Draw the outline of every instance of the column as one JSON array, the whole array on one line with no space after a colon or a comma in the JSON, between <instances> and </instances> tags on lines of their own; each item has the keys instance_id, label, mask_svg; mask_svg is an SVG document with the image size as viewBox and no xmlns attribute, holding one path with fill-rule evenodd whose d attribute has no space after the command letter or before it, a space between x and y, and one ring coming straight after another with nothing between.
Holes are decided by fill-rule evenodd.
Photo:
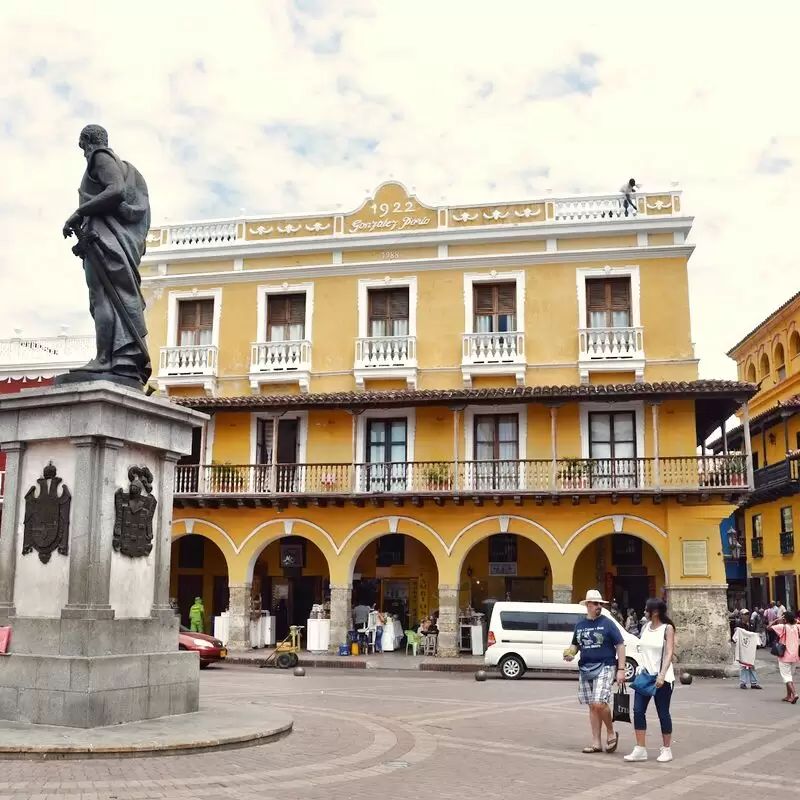
<instances>
[{"instance_id":1,"label":"column","mask_svg":"<svg viewBox=\"0 0 800 800\"><path fill-rule=\"evenodd\" d=\"M788 452L792 449L790 445L790 441L788 421L790 415L783 413L782 416L784 436L785 448L785 452L789 453Z\"/></svg>"},{"instance_id":2,"label":"column","mask_svg":"<svg viewBox=\"0 0 800 800\"><path fill-rule=\"evenodd\" d=\"M251 649L250 630L251 588L250 582L245 584L229 584L229 627L227 647L232 650L247 650Z\"/></svg>"},{"instance_id":3,"label":"column","mask_svg":"<svg viewBox=\"0 0 800 800\"><path fill-rule=\"evenodd\" d=\"M571 604L573 601L573 586L566 584L561 584L557 585L553 585L553 602L558 603Z\"/></svg>"},{"instance_id":4,"label":"column","mask_svg":"<svg viewBox=\"0 0 800 800\"><path fill-rule=\"evenodd\" d=\"M453 408L453 442L454 464L454 476L453 487L456 492L459 490L460 482L459 474L460 462L460 408Z\"/></svg>"},{"instance_id":5,"label":"column","mask_svg":"<svg viewBox=\"0 0 800 800\"><path fill-rule=\"evenodd\" d=\"M89 586L92 534L93 524L98 511L95 482L97 474L98 440L90 436L81 436L70 440L74 449L75 469L75 485L70 487L72 494L70 535L69 536L69 575L68 602L61 612L62 618L86 618L89 604ZM112 538L113 524L112 529L104 533L107 537Z\"/></svg>"},{"instance_id":6,"label":"column","mask_svg":"<svg viewBox=\"0 0 800 800\"><path fill-rule=\"evenodd\" d=\"M684 664L730 664L730 633L727 604L727 585L707 585L677 585L667 586L670 616L674 621L679 632L676 638L676 653L678 661Z\"/></svg>"},{"instance_id":7,"label":"column","mask_svg":"<svg viewBox=\"0 0 800 800\"><path fill-rule=\"evenodd\" d=\"M557 462L558 458L557 441L557 407L553 405L550 409L551 425L551 487L554 491L557 487Z\"/></svg>"},{"instance_id":8,"label":"column","mask_svg":"<svg viewBox=\"0 0 800 800\"><path fill-rule=\"evenodd\" d=\"M154 545L155 565L154 595L151 616L171 619L175 613L169 601L172 536L171 528L173 511L172 496L173 498L176 465L181 455L174 452L165 452L160 463L157 499L159 503L157 510L157 526Z\"/></svg>"},{"instance_id":9,"label":"column","mask_svg":"<svg viewBox=\"0 0 800 800\"><path fill-rule=\"evenodd\" d=\"M14 594L16 559L16 537L20 519L20 481L23 456L26 445L22 442L9 442L2 445L2 451L6 453L6 469L2 523L0 530L0 616L11 616L15 615Z\"/></svg>"},{"instance_id":10,"label":"column","mask_svg":"<svg viewBox=\"0 0 800 800\"><path fill-rule=\"evenodd\" d=\"M99 619L106 618L113 618L114 613L109 601L110 594L111 564L113 549L113 538L107 534L115 529L115 511L113 495L117 487L115 486L118 454L125 444L120 440L107 438L98 440L95 459L97 483L95 490L92 519L90 526L88 584L88 616ZM105 490L107 483L111 483L110 490Z\"/></svg>"},{"instance_id":11,"label":"column","mask_svg":"<svg viewBox=\"0 0 800 800\"><path fill-rule=\"evenodd\" d=\"M271 469L270 470L270 492L275 494L277 486L277 478L278 460L277 462L278 448L279 420L278 414L273 417L272 436Z\"/></svg>"},{"instance_id":12,"label":"column","mask_svg":"<svg viewBox=\"0 0 800 800\"><path fill-rule=\"evenodd\" d=\"M331 652L338 652L339 645L347 642L347 634L351 627L350 623L352 595L352 584L336 585L331 583L330 588L330 643L329 648Z\"/></svg>"},{"instance_id":13,"label":"column","mask_svg":"<svg viewBox=\"0 0 800 800\"><path fill-rule=\"evenodd\" d=\"M747 484L751 489L754 487L754 475L752 453L752 448L750 430L750 422L748 405L745 401L741 408L745 447Z\"/></svg>"},{"instance_id":14,"label":"column","mask_svg":"<svg viewBox=\"0 0 800 800\"><path fill-rule=\"evenodd\" d=\"M659 489L661 485L660 464L659 435L659 404L655 402L652 406L653 447L653 456L654 460L653 465L653 488Z\"/></svg>"},{"instance_id":15,"label":"column","mask_svg":"<svg viewBox=\"0 0 800 800\"><path fill-rule=\"evenodd\" d=\"M458 628L459 606L459 585L439 584L439 612L438 627L439 631L438 642L438 657L457 657L459 653L459 645L458 638L460 633Z\"/></svg>"}]
</instances>

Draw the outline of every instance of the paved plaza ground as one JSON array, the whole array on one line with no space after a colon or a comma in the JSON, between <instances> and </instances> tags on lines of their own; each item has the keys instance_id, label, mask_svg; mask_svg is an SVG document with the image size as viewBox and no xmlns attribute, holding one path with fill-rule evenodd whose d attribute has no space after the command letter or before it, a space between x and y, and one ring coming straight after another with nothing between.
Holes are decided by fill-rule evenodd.
<instances>
[{"instance_id":1,"label":"paved plaza ground","mask_svg":"<svg viewBox=\"0 0 800 800\"><path fill-rule=\"evenodd\" d=\"M365 670L309 669L306 678L291 673L229 665L205 671L200 678L203 705L263 703L287 710L295 718L295 732L280 741L252 748L179 756L39 762L0 760L0 798L241 798L322 799L471 798L596 800L605 797L628 797L643 800L680 797L732 800L782 794L800 797L797 766L800 749L800 707L780 702L782 690L773 664L764 667L765 692L740 691L736 680L695 680L691 687L678 687L673 701L675 762L663 765L654 762L659 737L651 736L651 762L629 766L621 758L633 745L632 727L623 725L618 754L582 755L579 750L589 742L587 713L577 704L574 680L527 677L518 683L493 679L479 684L469 675ZM651 728L658 727L653 710Z\"/></svg>"}]
</instances>

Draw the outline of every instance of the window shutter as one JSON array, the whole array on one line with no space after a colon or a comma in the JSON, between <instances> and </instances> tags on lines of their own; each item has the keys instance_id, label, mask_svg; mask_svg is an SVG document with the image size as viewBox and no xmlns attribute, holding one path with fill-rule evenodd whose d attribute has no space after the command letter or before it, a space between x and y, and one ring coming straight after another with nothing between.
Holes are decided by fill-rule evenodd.
<instances>
[{"instance_id":1,"label":"window shutter","mask_svg":"<svg viewBox=\"0 0 800 800\"><path fill-rule=\"evenodd\" d=\"M591 312L598 312L607 310L606 299L606 281L603 279L586 280L586 294L587 310Z\"/></svg>"},{"instance_id":2,"label":"window shutter","mask_svg":"<svg viewBox=\"0 0 800 800\"><path fill-rule=\"evenodd\" d=\"M369 292L369 313L370 319L387 319L389 315L389 301L388 292L383 290Z\"/></svg>"},{"instance_id":3,"label":"window shutter","mask_svg":"<svg viewBox=\"0 0 800 800\"><path fill-rule=\"evenodd\" d=\"M390 294L389 299L389 313L392 320L408 319L409 313L409 294L406 288L393 290Z\"/></svg>"},{"instance_id":4,"label":"window shutter","mask_svg":"<svg viewBox=\"0 0 800 800\"><path fill-rule=\"evenodd\" d=\"M197 304L194 302L183 301L179 303L179 329L194 329L196 326L196 316Z\"/></svg>"},{"instance_id":5,"label":"window shutter","mask_svg":"<svg viewBox=\"0 0 800 800\"><path fill-rule=\"evenodd\" d=\"M495 287L497 294L497 314L512 315L516 313L516 283L504 283Z\"/></svg>"},{"instance_id":6,"label":"window shutter","mask_svg":"<svg viewBox=\"0 0 800 800\"><path fill-rule=\"evenodd\" d=\"M214 308L214 301L210 299L199 301L198 306L199 327L202 329L209 329L213 328Z\"/></svg>"},{"instance_id":7,"label":"window shutter","mask_svg":"<svg viewBox=\"0 0 800 800\"><path fill-rule=\"evenodd\" d=\"M481 316L493 314L495 309L494 300L494 287L490 285L476 285L474 288L474 313Z\"/></svg>"},{"instance_id":8,"label":"window shutter","mask_svg":"<svg viewBox=\"0 0 800 800\"><path fill-rule=\"evenodd\" d=\"M610 289L610 309L613 311L630 311L630 280L626 278L609 279Z\"/></svg>"},{"instance_id":9,"label":"window shutter","mask_svg":"<svg viewBox=\"0 0 800 800\"><path fill-rule=\"evenodd\" d=\"M268 324L270 327L275 326L282 326L287 325L289 321L288 316L289 313L286 298L282 296L268 296Z\"/></svg>"},{"instance_id":10,"label":"window shutter","mask_svg":"<svg viewBox=\"0 0 800 800\"><path fill-rule=\"evenodd\" d=\"M287 298L289 308L288 312L289 320L289 324L296 325L304 324L305 320L306 294L294 294Z\"/></svg>"}]
</instances>

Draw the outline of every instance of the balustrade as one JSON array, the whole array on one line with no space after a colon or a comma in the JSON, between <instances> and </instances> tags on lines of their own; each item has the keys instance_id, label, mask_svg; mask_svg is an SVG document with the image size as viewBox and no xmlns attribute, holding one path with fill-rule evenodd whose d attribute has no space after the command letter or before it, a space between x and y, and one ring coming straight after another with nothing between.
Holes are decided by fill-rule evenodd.
<instances>
[{"instance_id":1,"label":"balustrade","mask_svg":"<svg viewBox=\"0 0 800 800\"><path fill-rule=\"evenodd\" d=\"M175 226L169 228L168 244L180 246L204 246L235 243L238 239L239 224L235 221L224 221L222 222L201 223Z\"/></svg>"},{"instance_id":2,"label":"balustrade","mask_svg":"<svg viewBox=\"0 0 800 800\"><path fill-rule=\"evenodd\" d=\"M474 365L488 364L516 363L525 361L525 335L521 332L491 332L487 333L469 333L463 334L462 362Z\"/></svg>"},{"instance_id":3,"label":"balustrade","mask_svg":"<svg viewBox=\"0 0 800 800\"><path fill-rule=\"evenodd\" d=\"M643 358L643 327L618 327L616 328L587 328L579 329L579 356L581 360L609 360Z\"/></svg>"},{"instance_id":4,"label":"balustrade","mask_svg":"<svg viewBox=\"0 0 800 800\"><path fill-rule=\"evenodd\" d=\"M162 347L160 351L160 376L189 375L216 375L217 365L218 347L211 345L200 345L198 346L182 346Z\"/></svg>"},{"instance_id":5,"label":"balustrade","mask_svg":"<svg viewBox=\"0 0 800 800\"><path fill-rule=\"evenodd\" d=\"M291 371L310 368L311 352L311 342L307 340L289 340L274 342L255 342L251 344L251 373L262 372L278 372Z\"/></svg>"},{"instance_id":6,"label":"balustrade","mask_svg":"<svg viewBox=\"0 0 800 800\"><path fill-rule=\"evenodd\" d=\"M356 368L376 368L407 367L416 365L416 338L412 336L387 336L383 337L370 337L357 339L355 356Z\"/></svg>"},{"instance_id":7,"label":"balustrade","mask_svg":"<svg viewBox=\"0 0 800 800\"><path fill-rule=\"evenodd\" d=\"M0 340L0 364L7 365L15 364L77 362L90 359L96 355L96 341L94 336L65 336L54 337L40 337L36 338L24 337Z\"/></svg>"}]
</instances>

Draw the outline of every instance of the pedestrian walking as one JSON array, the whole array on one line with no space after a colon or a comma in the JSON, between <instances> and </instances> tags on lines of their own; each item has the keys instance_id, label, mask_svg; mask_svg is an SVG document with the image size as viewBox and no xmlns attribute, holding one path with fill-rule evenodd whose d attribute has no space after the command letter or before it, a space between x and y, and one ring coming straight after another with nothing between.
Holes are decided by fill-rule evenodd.
<instances>
[{"instance_id":1,"label":"pedestrian walking","mask_svg":"<svg viewBox=\"0 0 800 800\"><path fill-rule=\"evenodd\" d=\"M646 712L652 695L659 719L663 743L656 761L663 763L672 761L671 739L673 730L670 708L675 678L672 662L675 648L675 626L667 614L666 602L659 598L652 598L647 601L645 612L648 622L642 630L640 639L641 669L643 674L636 677L643 683L649 683L654 695L638 692L634 681L634 724L636 744L632 752L623 758L629 762L642 762L648 759L646 744Z\"/></svg>"},{"instance_id":2,"label":"pedestrian walking","mask_svg":"<svg viewBox=\"0 0 800 800\"><path fill-rule=\"evenodd\" d=\"M616 752L619 742L619 735L614 731L610 705L613 682L624 684L626 657L624 639L620 630L609 617L602 614L603 606L609 605L598 590L589 590L581 604L587 608L587 617L576 624L571 645L564 653L564 659L570 663L579 652L579 702L588 706L592 736L592 744L584 748L582 753L589 754L602 752L601 736L604 726L606 730L606 753Z\"/></svg>"},{"instance_id":3,"label":"pedestrian walking","mask_svg":"<svg viewBox=\"0 0 800 800\"><path fill-rule=\"evenodd\" d=\"M740 667L740 689L745 690L749 687L755 690L762 690L755 666L756 656L760 638L757 632L749 630L745 622L747 609L743 609L740 618L740 624L734 631L732 639L734 646L734 660Z\"/></svg>"},{"instance_id":4,"label":"pedestrian walking","mask_svg":"<svg viewBox=\"0 0 800 800\"><path fill-rule=\"evenodd\" d=\"M800 629L796 623L796 618L793 612L788 611L781 617L776 622L772 624L771 629L777 638L773 651L778 650L778 663L780 675L786 687L786 695L782 701L795 704L799 698L795 688L793 677L796 666L800 660L800 655L798 651L800 646Z\"/></svg>"},{"instance_id":5,"label":"pedestrian walking","mask_svg":"<svg viewBox=\"0 0 800 800\"><path fill-rule=\"evenodd\" d=\"M775 634L771 626L777 621L778 615L775 602L773 599L764 613L764 618L767 630L767 644L771 647L775 639Z\"/></svg>"},{"instance_id":6,"label":"pedestrian walking","mask_svg":"<svg viewBox=\"0 0 800 800\"><path fill-rule=\"evenodd\" d=\"M189 614L190 628L191 632L204 632L205 626L205 612L203 602L201 596L196 596L194 603L190 608Z\"/></svg>"},{"instance_id":7,"label":"pedestrian walking","mask_svg":"<svg viewBox=\"0 0 800 800\"><path fill-rule=\"evenodd\" d=\"M640 632L640 626L634 609L629 607L627 614L625 625L626 631L632 635L638 637Z\"/></svg>"}]
</instances>

